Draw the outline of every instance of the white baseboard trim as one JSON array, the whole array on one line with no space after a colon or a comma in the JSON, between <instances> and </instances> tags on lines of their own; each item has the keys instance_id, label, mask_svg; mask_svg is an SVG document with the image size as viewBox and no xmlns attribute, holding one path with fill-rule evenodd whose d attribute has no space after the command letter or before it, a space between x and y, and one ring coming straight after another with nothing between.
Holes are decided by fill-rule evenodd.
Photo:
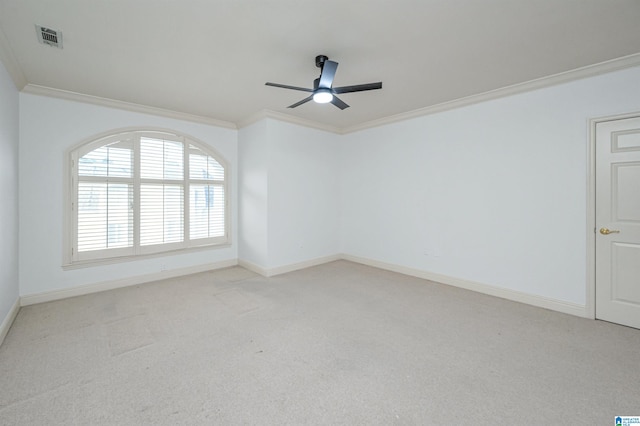
<instances>
[{"instance_id":1,"label":"white baseboard trim","mask_svg":"<svg viewBox=\"0 0 640 426\"><path fill-rule=\"evenodd\" d=\"M238 261L238 265L248 270L256 273L262 276L267 277L268 275L268 271L267 269L263 267L253 263L246 260L239 259Z\"/></svg>"},{"instance_id":2,"label":"white baseboard trim","mask_svg":"<svg viewBox=\"0 0 640 426\"><path fill-rule=\"evenodd\" d=\"M268 275L269 277L286 273L310 267L316 266L334 261L341 259L341 256L336 254L337 255L332 255L313 259L301 262L268 269Z\"/></svg>"},{"instance_id":3,"label":"white baseboard trim","mask_svg":"<svg viewBox=\"0 0 640 426\"><path fill-rule=\"evenodd\" d=\"M395 272L461 288L509 300L580 317L589 318L586 306L573 303L530 294L448 276L379 261L346 254L342 254L342 259Z\"/></svg>"},{"instance_id":4,"label":"white baseboard trim","mask_svg":"<svg viewBox=\"0 0 640 426\"><path fill-rule=\"evenodd\" d=\"M235 266L238 264L237 259L224 260L226 261L215 262L188 267L175 269L120 279L107 281L60 290L45 292L22 296L20 299L20 305L25 306L94 293L125 287L131 286L164 279L179 277L212 270Z\"/></svg>"},{"instance_id":5,"label":"white baseboard trim","mask_svg":"<svg viewBox=\"0 0 640 426\"><path fill-rule=\"evenodd\" d=\"M238 260L238 265L266 277L270 277L310 267L316 266L338 260L343 258L339 254L333 255L308 260L302 262L271 268L265 268L245 260Z\"/></svg>"},{"instance_id":6,"label":"white baseboard trim","mask_svg":"<svg viewBox=\"0 0 640 426\"><path fill-rule=\"evenodd\" d=\"M2 322L0 326L0 344L1 346L6 336L18 313L21 305L21 301L18 297Z\"/></svg>"}]
</instances>

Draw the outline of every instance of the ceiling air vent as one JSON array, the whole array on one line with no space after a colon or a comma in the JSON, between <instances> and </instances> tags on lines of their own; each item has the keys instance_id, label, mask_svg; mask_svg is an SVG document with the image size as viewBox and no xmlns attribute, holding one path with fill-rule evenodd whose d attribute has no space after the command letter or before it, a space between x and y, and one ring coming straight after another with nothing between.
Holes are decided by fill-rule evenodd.
<instances>
[{"instance_id":1,"label":"ceiling air vent","mask_svg":"<svg viewBox=\"0 0 640 426\"><path fill-rule=\"evenodd\" d=\"M42 26L36 25L36 29L38 40L40 43L55 47L62 49L62 32L48 28Z\"/></svg>"}]
</instances>

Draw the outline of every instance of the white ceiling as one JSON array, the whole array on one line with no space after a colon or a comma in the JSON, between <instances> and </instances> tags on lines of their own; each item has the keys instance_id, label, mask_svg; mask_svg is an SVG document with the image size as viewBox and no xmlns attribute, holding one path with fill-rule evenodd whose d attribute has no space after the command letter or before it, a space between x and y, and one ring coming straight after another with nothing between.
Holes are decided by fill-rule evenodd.
<instances>
[{"instance_id":1,"label":"white ceiling","mask_svg":"<svg viewBox=\"0 0 640 426\"><path fill-rule=\"evenodd\" d=\"M26 83L240 123L263 110L277 111L340 129L563 72L640 52L640 0L259 0L0 0L0 28L6 45ZM313 59L321 53L340 63L334 84L338 86L383 81L383 90L340 95L352 107L342 111L332 105L309 103L292 110L285 107L305 97L305 93L264 86L265 81L308 87L319 74ZM34 24L63 31L63 50L38 44Z\"/></svg>"}]
</instances>

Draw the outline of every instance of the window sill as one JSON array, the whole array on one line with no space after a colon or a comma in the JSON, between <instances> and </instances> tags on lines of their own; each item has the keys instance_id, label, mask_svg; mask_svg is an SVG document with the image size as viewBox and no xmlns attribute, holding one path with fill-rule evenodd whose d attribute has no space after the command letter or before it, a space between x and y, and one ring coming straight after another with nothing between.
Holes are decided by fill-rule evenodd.
<instances>
[{"instance_id":1,"label":"window sill","mask_svg":"<svg viewBox=\"0 0 640 426\"><path fill-rule=\"evenodd\" d=\"M125 256L108 258L91 260L77 261L70 263L63 263L61 268L65 271L106 265L119 264L124 262L128 262L156 258L184 254L208 250L212 250L225 248L229 248L233 245L229 242L214 244L198 246L156 253L130 256Z\"/></svg>"}]
</instances>

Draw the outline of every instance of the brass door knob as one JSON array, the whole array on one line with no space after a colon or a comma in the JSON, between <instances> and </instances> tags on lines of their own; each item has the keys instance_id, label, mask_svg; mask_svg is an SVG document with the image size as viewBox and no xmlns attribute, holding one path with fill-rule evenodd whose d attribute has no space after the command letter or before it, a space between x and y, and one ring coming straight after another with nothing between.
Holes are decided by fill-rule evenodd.
<instances>
[{"instance_id":1,"label":"brass door knob","mask_svg":"<svg viewBox=\"0 0 640 426\"><path fill-rule=\"evenodd\" d=\"M608 235L614 233L620 233L620 231L618 230L609 230L608 228L604 227L602 228L601 228L599 232L603 235Z\"/></svg>"}]
</instances>

